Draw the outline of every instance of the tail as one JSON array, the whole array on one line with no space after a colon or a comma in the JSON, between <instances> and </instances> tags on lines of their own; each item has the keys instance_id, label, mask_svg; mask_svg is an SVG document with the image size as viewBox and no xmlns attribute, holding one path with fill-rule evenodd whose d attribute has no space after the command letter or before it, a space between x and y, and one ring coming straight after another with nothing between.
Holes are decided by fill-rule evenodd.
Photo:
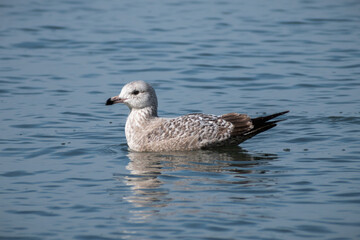
<instances>
[{"instance_id":1,"label":"tail","mask_svg":"<svg viewBox=\"0 0 360 240\"><path fill-rule=\"evenodd\" d=\"M284 120L279 120L269 121L272 119L285 114L289 112L290 111L283 111L285 112L281 112L266 116L262 117L255 118L251 119L252 122L254 126L255 127L243 135L247 136L246 137L246 139L248 139L260 133L268 130L276 126L277 125L276 123Z\"/></svg>"}]
</instances>

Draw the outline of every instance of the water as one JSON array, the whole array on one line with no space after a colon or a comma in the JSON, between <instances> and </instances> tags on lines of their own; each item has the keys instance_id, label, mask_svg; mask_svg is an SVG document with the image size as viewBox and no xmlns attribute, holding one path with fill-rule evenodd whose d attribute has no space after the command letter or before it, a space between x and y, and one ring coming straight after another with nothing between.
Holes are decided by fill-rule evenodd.
<instances>
[{"instance_id":1,"label":"water","mask_svg":"<svg viewBox=\"0 0 360 240\"><path fill-rule=\"evenodd\" d=\"M360 91L360 40L360 3L355 1L128 1L24 1L1 1L0 8L0 110L1 114L0 137L0 239L267 239L360 239L360 234ZM128 151L124 134L124 126L128 108L118 105L110 107L104 105L107 98L116 95L124 84L137 79L149 81L156 88L160 104L160 115L170 117L193 112L220 114L231 112L246 112L253 117L289 109L288 119L275 128L242 144L240 148L219 150L170 153L132 153Z\"/></svg>"}]
</instances>

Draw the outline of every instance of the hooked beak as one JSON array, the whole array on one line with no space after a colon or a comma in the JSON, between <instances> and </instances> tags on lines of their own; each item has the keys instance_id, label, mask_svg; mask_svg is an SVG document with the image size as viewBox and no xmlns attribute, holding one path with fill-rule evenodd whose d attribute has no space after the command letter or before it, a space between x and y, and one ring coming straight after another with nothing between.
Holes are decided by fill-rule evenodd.
<instances>
[{"instance_id":1,"label":"hooked beak","mask_svg":"<svg viewBox=\"0 0 360 240\"><path fill-rule=\"evenodd\" d=\"M118 96L113 96L115 97L112 97L107 100L105 105L112 105L118 103L124 103L124 100L126 99L123 99Z\"/></svg>"}]
</instances>

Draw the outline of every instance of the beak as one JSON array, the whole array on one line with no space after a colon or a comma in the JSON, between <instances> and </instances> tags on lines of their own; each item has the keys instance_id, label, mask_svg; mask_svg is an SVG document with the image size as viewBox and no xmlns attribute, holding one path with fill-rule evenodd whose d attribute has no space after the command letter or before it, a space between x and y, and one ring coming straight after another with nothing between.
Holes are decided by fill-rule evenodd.
<instances>
[{"instance_id":1,"label":"beak","mask_svg":"<svg viewBox=\"0 0 360 240\"><path fill-rule=\"evenodd\" d=\"M126 99L123 99L118 96L113 96L115 97L112 97L107 100L105 105L112 105L118 103L124 103L124 100Z\"/></svg>"}]
</instances>

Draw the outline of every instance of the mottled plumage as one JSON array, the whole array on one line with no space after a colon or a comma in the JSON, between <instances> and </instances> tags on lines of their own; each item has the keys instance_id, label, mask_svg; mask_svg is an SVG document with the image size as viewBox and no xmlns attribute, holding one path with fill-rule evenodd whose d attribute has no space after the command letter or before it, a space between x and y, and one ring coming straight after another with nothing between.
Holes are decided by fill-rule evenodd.
<instances>
[{"instance_id":1,"label":"mottled plumage","mask_svg":"<svg viewBox=\"0 0 360 240\"><path fill-rule=\"evenodd\" d=\"M130 109L130 113L126 122L125 133L129 147L133 150L143 152L147 151L151 152L192 150L217 147L231 145L237 145L257 134L276 126L276 121L268 121L272 119L288 112L287 111L263 117L252 119L246 114L230 113L220 116L198 113L185 115L175 118L161 118L157 116L157 99L155 91L151 86L143 81L136 81L125 85L119 95L107 100L106 105L111 105L115 103L125 103Z\"/></svg>"}]
</instances>

